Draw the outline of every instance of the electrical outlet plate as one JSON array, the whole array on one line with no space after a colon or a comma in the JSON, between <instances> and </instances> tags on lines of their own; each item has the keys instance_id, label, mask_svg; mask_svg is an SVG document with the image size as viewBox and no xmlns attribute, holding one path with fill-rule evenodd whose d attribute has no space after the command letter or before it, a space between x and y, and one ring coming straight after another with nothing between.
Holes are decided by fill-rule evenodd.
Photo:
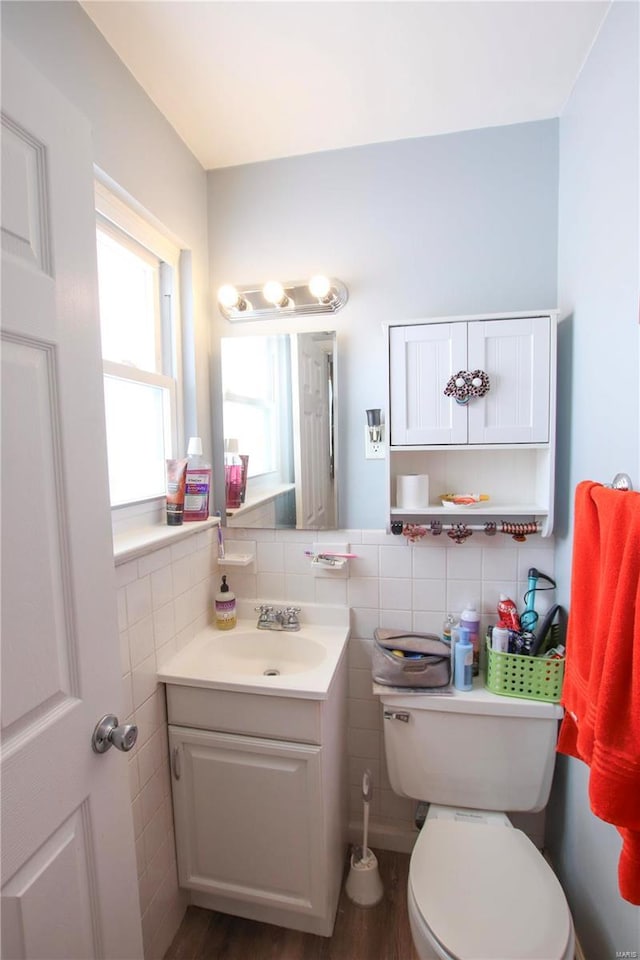
<instances>
[{"instance_id":1,"label":"electrical outlet plate","mask_svg":"<svg viewBox=\"0 0 640 960\"><path fill-rule=\"evenodd\" d=\"M375 459L385 459L386 455L386 450L384 440L374 443L370 439L368 427L369 426L365 425L365 458L370 460Z\"/></svg>"}]
</instances>

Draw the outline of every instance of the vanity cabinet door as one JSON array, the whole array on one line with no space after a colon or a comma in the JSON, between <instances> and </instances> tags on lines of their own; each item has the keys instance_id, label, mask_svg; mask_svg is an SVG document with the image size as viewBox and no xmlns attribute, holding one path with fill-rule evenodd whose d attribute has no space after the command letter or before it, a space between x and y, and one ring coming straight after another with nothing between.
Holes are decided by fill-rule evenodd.
<instances>
[{"instance_id":1,"label":"vanity cabinet door","mask_svg":"<svg viewBox=\"0 0 640 960\"><path fill-rule=\"evenodd\" d=\"M323 847L323 810L320 769L321 747L289 743L169 726L172 767L172 780L180 886L219 896L222 910L225 897L264 907L275 907L301 914L320 914L326 907L326 856Z\"/></svg>"}]
</instances>

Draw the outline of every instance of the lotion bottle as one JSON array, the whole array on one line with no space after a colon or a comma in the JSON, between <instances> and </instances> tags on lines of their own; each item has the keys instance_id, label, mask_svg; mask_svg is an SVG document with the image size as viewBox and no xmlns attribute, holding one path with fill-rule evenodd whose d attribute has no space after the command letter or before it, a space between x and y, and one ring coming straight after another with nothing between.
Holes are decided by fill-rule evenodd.
<instances>
[{"instance_id":1,"label":"lotion bottle","mask_svg":"<svg viewBox=\"0 0 640 960\"><path fill-rule=\"evenodd\" d=\"M454 685L456 689L466 692L472 690L473 662L474 649L469 636L469 631L463 627L459 627L459 638L455 646Z\"/></svg>"},{"instance_id":2,"label":"lotion bottle","mask_svg":"<svg viewBox=\"0 0 640 960\"><path fill-rule=\"evenodd\" d=\"M500 620L493 628L491 636L491 648L493 651L506 653L509 649L509 630L504 622Z\"/></svg>"},{"instance_id":3,"label":"lotion bottle","mask_svg":"<svg viewBox=\"0 0 640 960\"><path fill-rule=\"evenodd\" d=\"M237 620L236 613L236 604L235 595L230 589L226 581L226 575L223 575L219 592L216 594L215 603L216 625L218 629L225 630L233 629L236 625Z\"/></svg>"}]
</instances>

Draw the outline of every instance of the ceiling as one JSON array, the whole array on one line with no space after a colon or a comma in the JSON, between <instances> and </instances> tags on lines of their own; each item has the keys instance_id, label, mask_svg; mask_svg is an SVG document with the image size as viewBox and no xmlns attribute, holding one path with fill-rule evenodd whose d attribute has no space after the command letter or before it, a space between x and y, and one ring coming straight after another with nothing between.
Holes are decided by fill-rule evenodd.
<instances>
[{"instance_id":1,"label":"ceiling","mask_svg":"<svg viewBox=\"0 0 640 960\"><path fill-rule=\"evenodd\" d=\"M81 4L102 34L206 170L345 147L556 117L560 115L610 4L596 0L505 0L498 2L334 0L279 2L161 0L86 0Z\"/></svg>"}]
</instances>

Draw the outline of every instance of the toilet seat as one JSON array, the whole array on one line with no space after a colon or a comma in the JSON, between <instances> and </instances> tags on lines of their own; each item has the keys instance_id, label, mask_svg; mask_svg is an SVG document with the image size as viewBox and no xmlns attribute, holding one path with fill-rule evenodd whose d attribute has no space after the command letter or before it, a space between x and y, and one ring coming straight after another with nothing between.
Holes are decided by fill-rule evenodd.
<instances>
[{"instance_id":1,"label":"toilet seat","mask_svg":"<svg viewBox=\"0 0 640 960\"><path fill-rule=\"evenodd\" d=\"M573 955L573 928L564 893L554 873L534 845L520 830L491 825L452 820L427 819L412 853L409 874L410 893L421 921L433 941L439 944L443 956L458 960L562 960Z\"/></svg>"}]
</instances>

